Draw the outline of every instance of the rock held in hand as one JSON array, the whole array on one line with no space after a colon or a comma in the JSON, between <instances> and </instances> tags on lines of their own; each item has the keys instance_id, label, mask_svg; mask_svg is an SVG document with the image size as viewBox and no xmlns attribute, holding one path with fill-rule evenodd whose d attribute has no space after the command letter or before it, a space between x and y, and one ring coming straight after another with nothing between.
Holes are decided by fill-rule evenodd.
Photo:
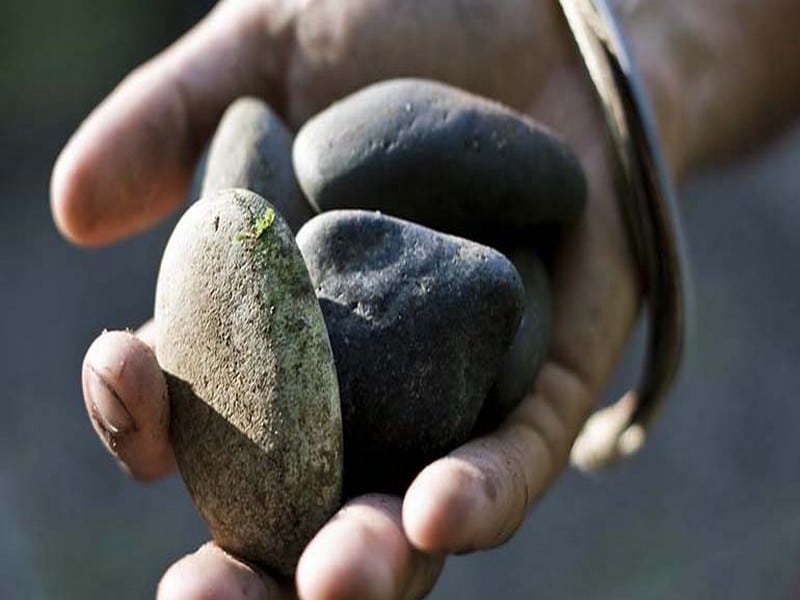
<instances>
[{"instance_id":1,"label":"rock held in hand","mask_svg":"<svg viewBox=\"0 0 800 600\"><path fill-rule=\"evenodd\" d=\"M424 465L464 442L472 431L485 398L518 327L523 307L523 287L515 268L503 255L488 247L381 214L362 211L333 211L313 218L301 230L296 238L315 286L328 329L339 378L345 441L345 485L347 494L381 491L400 492Z\"/></svg>"},{"instance_id":2,"label":"rock held in hand","mask_svg":"<svg viewBox=\"0 0 800 600\"><path fill-rule=\"evenodd\" d=\"M536 378L549 350L552 334L552 308L547 273L542 263L531 250L517 250L509 255L522 280L525 292L525 306L523 315L513 341L504 359L497 378L488 395L479 418L478 428L482 431L493 429L516 407L524 396L532 392Z\"/></svg>"},{"instance_id":3,"label":"rock held in hand","mask_svg":"<svg viewBox=\"0 0 800 600\"><path fill-rule=\"evenodd\" d=\"M245 96L232 103L223 116L211 143L205 167L201 196L208 197L223 189L240 188L252 191L269 201L295 232L314 214L298 185L292 165L292 152L293 136L280 119L262 100Z\"/></svg>"},{"instance_id":4,"label":"rock held in hand","mask_svg":"<svg viewBox=\"0 0 800 600\"><path fill-rule=\"evenodd\" d=\"M301 186L312 204L321 211L348 208L377 210L442 231L481 240L516 232L528 232L531 227L575 220L585 204L586 184L580 164L569 148L552 133L505 106L446 85L419 79L400 79L374 84L344 99L310 120L299 132L294 145L294 165Z\"/></svg>"},{"instance_id":5,"label":"rock held in hand","mask_svg":"<svg viewBox=\"0 0 800 600\"><path fill-rule=\"evenodd\" d=\"M304 546L340 505L342 458L341 418L336 373L322 314L306 269L289 227L266 200L246 190L225 190L194 204L179 221L163 255L156 296L157 357L168 378L171 407L171 440L182 476L215 541L232 554L283 574L291 574Z\"/></svg>"}]
</instances>

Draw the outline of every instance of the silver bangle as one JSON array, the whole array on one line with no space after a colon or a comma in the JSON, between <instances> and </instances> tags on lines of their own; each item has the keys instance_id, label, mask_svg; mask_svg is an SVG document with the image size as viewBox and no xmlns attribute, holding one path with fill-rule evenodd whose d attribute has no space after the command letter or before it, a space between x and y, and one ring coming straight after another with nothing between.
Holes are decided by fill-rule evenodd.
<instances>
[{"instance_id":1,"label":"silver bangle","mask_svg":"<svg viewBox=\"0 0 800 600\"><path fill-rule=\"evenodd\" d=\"M662 406L677 376L684 352L688 333L689 297L688 262L673 189L645 92L636 72L630 52L605 0L559 0L588 72L602 102L607 126L617 157L621 181L630 192L619 195L629 237L638 265L649 318L648 342L643 374L637 390L630 392L614 405L597 411L587 422L572 449L572 462L580 468L589 470L604 466L635 452L643 445L649 427Z\"/></svg>"}]
</instances>

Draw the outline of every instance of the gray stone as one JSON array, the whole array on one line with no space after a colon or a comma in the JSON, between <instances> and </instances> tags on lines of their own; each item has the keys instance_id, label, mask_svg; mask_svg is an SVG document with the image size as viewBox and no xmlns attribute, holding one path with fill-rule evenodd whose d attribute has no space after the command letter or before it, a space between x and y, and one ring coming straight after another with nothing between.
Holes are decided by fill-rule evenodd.
<instances>
[{"instance_id":1,"label":"gray stone","mask_svg":"<svg viewBox=\"0 0 800 600\"><path fill-rule=\"evenodd\" d=\"M502 365L498 376L485 402L478 420L478 428L482 431L490 430L497 426L519 403L522 398L533 390L533 386L540 369L547 356L552 336L552 305L547 273L541 261L532 251L517 250L509 256L522 280L525 292L525 308L519 327Z\"/></svg>"},{"instance_id":2,"label":"gray stone","mask_svg":"<svg viewBox=\"0 0 800 600\"><path fill-rule=\"evenodd\" d=\"M276 114L261 99L246 97L232 103L223 116L211 143L205 160L202 186L201 197L209 197L219 190L234 188L248 189L268 200L277 210L295 233L314 213L297 184L292 164L292 152L293 136Z\"/></svg>"},{"instance_id":3,"label":"gray stone","mask_svg":"<svg viewBox=\"0 0 800 600\"><path fill-rule=\"evenodd\" d=\"M336 374L323 317L301 255L287 225L268 202L250 191L229 189L195 203L180 220L166 247L158 280L155 311L158 359L168 378L171 407L171 439L182 476L216 543L233 554L285 575L291 573L304 546L340 505L342 454L341 417Z\"/></svg>"},{"instance_id":4,"label":"gray stone","mask_svg":"<svg viewBox=\"0 0 800 600\"><path fill-rule=\"evenodd\" d=\"M529 232L531 227L572 221L579 216L585 203L586 185L580 164L568 147L552 133L503 105L439 83L416 79L399 79L373 85L337 103L310 120L298 134L294 147L294 163L299 183L313 205L320 211L347 208L379 210L442 231L485 241L493 235L507 235L510 231Z\"/></svg>"},{"instance_id":5,"label":"gray stone","mask_svg":"<svg viewBox=\"0 0 800 600\"><path fill-rule=\"evenodd\" d=\"M523 308L523 287L515 268L502 254L485 246L378 213L350 210L325 213L308 222L296 237L316 290L328 329L339 378L345 443L345 487L347 495L364 492L400 492L424 465L468 439L481 408L519 324Z\"/></svg>"}]
</instances>

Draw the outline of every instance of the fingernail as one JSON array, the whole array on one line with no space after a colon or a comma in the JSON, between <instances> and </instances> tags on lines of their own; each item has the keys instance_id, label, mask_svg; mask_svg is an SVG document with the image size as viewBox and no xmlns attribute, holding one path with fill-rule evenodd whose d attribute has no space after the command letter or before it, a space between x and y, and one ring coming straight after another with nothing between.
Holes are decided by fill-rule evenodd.
<instances>
[{"instance_id":1,"label":"fingernail","mask_svg":"<svg viewBox=\"0 0 800 600\"><path fill-rule=\"evenodd\" d=\"M133 419L116 391L102 375L99 371L88 364L88 374L86 382L86 393L89 401L94 409L95 416L103 427L113 434L123 433L133 427Z\"/></svg>"}]
</instances>

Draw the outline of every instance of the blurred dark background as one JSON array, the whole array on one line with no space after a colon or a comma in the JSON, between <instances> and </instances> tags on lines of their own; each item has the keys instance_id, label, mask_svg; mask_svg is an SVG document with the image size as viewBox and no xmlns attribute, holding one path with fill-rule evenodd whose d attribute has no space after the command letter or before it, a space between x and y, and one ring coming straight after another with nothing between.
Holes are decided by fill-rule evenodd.
<instances>
[{"instance_id":1,"label":"blurred dark background","mask_svg":"<svg viewBox=\"0 0 800 600\"><path fill-rule=\"evenodd\" d=\"M432 597L530 599L800 598L800 402L796 399L800 380L800 262L800 190L800 133L788 132L764 151L694 181L680 192L694 262L697 308L696 342L681 383L644 453L618 469L597 476L568 473L534 511L521 533L501 550L451 560ZM133 67L165 46L203 14L211 3L182 0L3 0L0 4L0 340L0 598L152 598L157 579L170 562L203 542L206 534L178 478L144 488L123 477L90 429L80 394L79 369L84 351L102 329L137 325L150 315L158 260L173 220L151 234L106 250L90 252L71 247L59 237L50 221L48 202L49 173L58 151L84 116ZM634 359L624 366L614 393L636 375Z\"/></svg>"}]
</instances>

